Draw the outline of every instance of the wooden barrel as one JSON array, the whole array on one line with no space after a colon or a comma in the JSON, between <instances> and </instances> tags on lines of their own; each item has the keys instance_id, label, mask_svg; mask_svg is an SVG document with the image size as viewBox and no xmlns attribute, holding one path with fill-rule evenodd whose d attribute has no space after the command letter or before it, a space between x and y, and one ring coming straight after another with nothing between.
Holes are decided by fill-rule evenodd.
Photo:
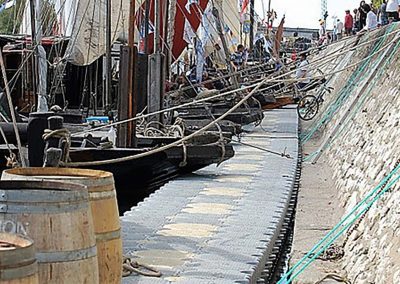
<instances>
[{"instance_id":1,"label":"wooden barrel","mask_svg":"<svg viewBox=\"0 0 400 284\"><path fill-rule=\"evenodd\" d=\"M38 275L38 268L35 256L35 250L32 240L24 236L14 234L0 233L0 283L5 284L39 284Z\"/></svg>"},{"instance_id":2,"label":"wooden barrel","mask_svg":"<svg viewBox=\"0 0 400 284\"><path fill-rule=\"evenodd\" d=\"M36 179L45 180L54 180L66 182L78 183L87 186L89 193L89 198L92 212L94 227L97 243L97 247L99 267L99 279L100 283L109 284L120 283L122 275L122 243L120 235L120 227L118 206L117 202L113 176L111 173L102 171L66 168L20 168L3 171L2 180L32 180Z\"/></svg>"},{"instance_id":3,"label":"wooden barrel","mask_svg":"<svg viewBox=\"0 0 400 284\"><path fill-rule=\"evenodd\" d=\"M88 202L88 194L85 186L74 184L55 182L33 181L0 181L0 228L2 232L26 235L34 241L39 272L39 283L98 283L98 268L96 244L91 213Z\"/></svg>"}]
</instances>

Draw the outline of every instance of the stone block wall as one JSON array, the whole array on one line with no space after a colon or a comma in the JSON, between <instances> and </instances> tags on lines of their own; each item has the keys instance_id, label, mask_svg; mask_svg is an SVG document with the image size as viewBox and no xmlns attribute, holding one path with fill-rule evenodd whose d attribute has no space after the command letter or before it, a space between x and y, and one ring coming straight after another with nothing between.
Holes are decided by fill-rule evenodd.
<instances>
[{"instance_id":1,"label":"stone block wall","mask_svg":"<svg viewBox=\"0 0 400 284\"><path fill-rule=\"evenodd\" d=\"M335 127L346 113L350 113L349 118L324 153L328 158L332 171L338 196L342 205L348 212L394 168L396 163L400 158L400 48L393 53L390 61L386 61L388 57L380 58L381 53L373 57L367 67L347 99L329 122L321 129L324 135L321 140L331 135ZM400 182L398 182L391 192L386 193L369 211L357 230L352 233L345 247L345 255L342 261L342 266L352 283L400 283ZM325 100L325 110L336 97L338 93L347 82L355 68L352 68L332 78L331 85L335 87L335 92ZM362 48L354 50L350 56L341 56L338 60L345 61L350 64L366 58L375 45L371 44ZM366 92L360 92L373 71L373 67L381 59L385 64L378 70L378 74L369 80ZM385 30L378 30L363 38L361 42L383 35ZM383 45L391 43L395 37L394 34L387 37ZM351 107L357 96L360 96L355 106ZM392 30L400 30L400 26L393 26ZM323 110L319 115L324 115Z\"/></svg>"}]
</instances>

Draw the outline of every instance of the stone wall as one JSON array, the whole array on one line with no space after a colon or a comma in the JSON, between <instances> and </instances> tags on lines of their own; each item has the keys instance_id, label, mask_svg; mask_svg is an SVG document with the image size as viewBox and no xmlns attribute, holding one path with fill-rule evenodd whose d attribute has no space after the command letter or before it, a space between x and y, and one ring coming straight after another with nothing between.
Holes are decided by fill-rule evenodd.
<instances>
[{"instance_id":1,"label":"stone wall","mask_svg":"<svg viewBox=\"0 0 400 284\"><path fill-rule=\"evenodd\" d=\"M349 211L393 169L400 155L400 48L394 49L394 45L400 39L393 41L396 35L392 34L386 37L380 47L388 46L371 59L356 81L355 87L349 88L348 97L330 120L320 129L322 133L321 142L329 141L329 146L325 149L324 153L329 159L339 198L343 207ZM398 182L392 191L387 193L373 206L359 226L351 235L345 247L345 255L342 261L342 266L352 283L400 283L400 182ZM356 67L354 67L333 77L330 85L335 86L335 91L327 97L324 106L325 111L333 103L342 89L348 82ZM337 57L333 64L350 64L366 58L376 46L375 42ZM360 43L385 35L385 30L381 29L363 37ZM331 51L351 43L344 41L329 48L318 56L325 56ZM348 117L337 133L334 131L345 115ZM386 28L387 34L400 29L399 25ZM327 113L322 111L317 119L321 119ZM330 71L332 67L326 66L324 72ZM395 51L385 50L391 46ZM334 139L327 139L333 135ZM386 51L387 55L381 56ZM373 69L380 64L379 68Z\"/></svg>"}]
</instances>

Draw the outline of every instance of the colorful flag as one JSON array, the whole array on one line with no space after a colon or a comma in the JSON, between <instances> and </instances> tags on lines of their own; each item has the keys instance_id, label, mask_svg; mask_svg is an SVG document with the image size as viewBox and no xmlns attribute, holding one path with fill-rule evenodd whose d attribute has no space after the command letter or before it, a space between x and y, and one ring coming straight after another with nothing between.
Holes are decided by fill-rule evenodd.
<instances>
[{"instance_id":1,"label":"colorful flag","mask_svg":"<svg viewBox=\"0 0 400 284\"><path fill-rule=\"evenodd\" d=\"M283 17L279 26L278 26L275 38L274 51L276 57L279 58L280 52L280 48L283 37L284 25L285 21L285 17Z\"/></svg>"},{"instance_id":2,"label":"colorful flag","mask_svg":"<svg viewBox=\"0 0 400 284\"><path fill-rule=\"evenodd\" d=\"M242 4L241 9L240 16L242 17L246 10L249 3L249 0L244 0Z\"/></svg>"}]
</instances>

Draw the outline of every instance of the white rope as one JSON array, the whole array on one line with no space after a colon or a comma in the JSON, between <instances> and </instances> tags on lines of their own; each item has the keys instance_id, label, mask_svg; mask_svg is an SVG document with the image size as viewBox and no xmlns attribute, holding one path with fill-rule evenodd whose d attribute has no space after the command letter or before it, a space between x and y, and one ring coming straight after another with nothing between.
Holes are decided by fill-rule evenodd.
<instances>
[{"instance_id":1,"label":"white rope","mask_svg":"<svg viewBox=\"0 0 400 284\"><path fill-rule=\"evenodd\" d=\"M135 160L144 157L164 151L179 145L191 139L201 133L207 130L224 119L238 108L248 100L248 99L266 82L262 81L248 94L242 98L240 102L239 102L225 113L207 125L191 134L177 141L172 143L152 150L148 152L143 153L120 158L100 161L67 163L63 165L70 167L77 167L94 166L107 164L111 164L129 161Z\"/></svg>"}]
</instances>

